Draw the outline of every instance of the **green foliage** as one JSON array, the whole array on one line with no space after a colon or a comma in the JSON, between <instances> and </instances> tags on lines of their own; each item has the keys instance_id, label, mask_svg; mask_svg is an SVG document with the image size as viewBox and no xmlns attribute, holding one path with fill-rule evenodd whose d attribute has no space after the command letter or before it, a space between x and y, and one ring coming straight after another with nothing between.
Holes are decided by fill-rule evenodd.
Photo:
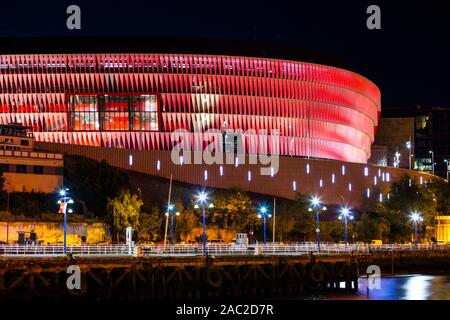
<instances>
[{"instance_id":1,"label":"green foliage","mask_svg":"<svg viewBox=\"0 0 450 320\"><path fill-rule=\"evenodd\" d=\"M430 190L433 194L434 198L436 201L436 210L439 215L450 215L450 184L442 179L433 179L429 185Z\"/></svg>"},{"instance_id":2,"label":"green foliage","mask_svg":"<svg viewBox=\"0 0 450 320\"><path fill-rule=\"evenodd\" d=\"M70 189L73 196L77 199L83 200L88 210L98 217L105 217L107 210L107 199L116 197L122 188L129 188L129 177L125 172L111 166L105 161L100 162L81 157L69 156L65 156L64 179L66 184Z\"/></svg>"},{"instance_id":3,"label":"green foliage","mask_svg":"<svg viewBox=\"0 0 450 320\"><path fill-rule=\"evenodd\" d=\"M140 210L143 204L143 203L136 195L132 195L129 190L121 190L118 196L112 199L108 198L107 208L110 224L114 232L118 235L121 230L126 227L131 227L135 230L138 230L139 224L139 220Z\"/></svg>"},{"instance_id":4,"label":"green foliage","mask_svg":"<svg viewBox=\"0 0 450 320\"><path fill-rule=\"evenodd\" d=\"M410 220L410 215L414 212L419 212L424 219L422 226L423 230L426 225L433 225L435 220L437 204L441 204L441 210L445 210L447 203L445 196L446 191L441 182L436 180L431 183L421 185L416 179L412 178L407 175L403 175L399 180L391 184L389 192L389 198L385 197L382 204L373 197L365 201L361 208L363 212L360 221L358 221L356 231L360 239L367 241L375 239L380 239L384 242L401 242L409 240L414 226ZM378 194L379 190L377 190L372 194Z\"/></svg>"},{"instance_id":5,"label":"green foliage","mask_svg":"<svg viewBox=\"0 0 450 320\"><path fill-rule=\"evenodd\" d=\"M54 194L49 194L38 192L13 192L9 194L10 202L10 212L14 215L34 216L44 214L52 214L57 215L58 209L57 200L57 196Z\"/></svg>"},{"instance_id":6,"label":"green foliage","mask_svg":"<svg viewBox=\"0 0 450 320\"><path fill-rule=\"evenodd\" d=\"M240 232L251 230L256 227L258 223L256 211L251 199L245 192L239 189L220 190L215 194L214 201L214 209L212 213L212 222L216 224L220 228L224 228Z\"/></svg>"},{"instance_id":7,"label":"green foliage","mask_svg":"<svg viewBox=\"0 0 450 320\"><path fill-rule=\"evenodd\" d=\"M139 237L141 241L158 241L161 239L162 217L157 207L153 207L150 213L141 213L139 217Z\"/></svg>"}]
</instances>

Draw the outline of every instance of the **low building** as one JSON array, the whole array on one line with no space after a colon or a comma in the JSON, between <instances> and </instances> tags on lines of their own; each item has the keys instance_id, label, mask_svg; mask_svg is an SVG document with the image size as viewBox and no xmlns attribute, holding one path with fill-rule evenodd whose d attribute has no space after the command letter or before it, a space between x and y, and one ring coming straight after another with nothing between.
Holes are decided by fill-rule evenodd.
<instances>
[{"instance_id":1,"label":"low building","mask_svg":"<svg viewBox=\"0 0 450 320\"><path fill-rule=\"evenodd\" d=\"M37 192L52 193L63 185L63 169L64 163L63 154L39 151L34 148L34 138L30 127L27 127L17 123L5 125L0 125L0 169L2 172L5 180L4 187L7 192Z\"/></svg>"},{"instance_id":2,"label":"low building","mask_svg":"<svg viewBox=\"0 0 450 320\"><path fill-rule=\"evenodd\" d=\"M436 240L440 242L442 241L445 243L450 243L450 215L446 215L448 216L437 216L436 219L435 234Z\"/></svg>"}]
</instances>

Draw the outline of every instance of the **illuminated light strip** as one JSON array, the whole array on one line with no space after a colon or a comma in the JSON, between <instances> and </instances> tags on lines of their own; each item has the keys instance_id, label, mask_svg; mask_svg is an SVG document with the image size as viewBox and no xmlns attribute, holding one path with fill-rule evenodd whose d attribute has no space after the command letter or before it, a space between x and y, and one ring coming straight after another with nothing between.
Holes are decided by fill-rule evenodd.
<instances>
[{"instance_id":1,"label":"illuminated light strip","mask_svg":"<svg viewBox=\"0 0 450 320\"><path fill-rule=\"evenodd\" d=\"M335 174L333 173L331 179L333 185L335 182Z\"/></svg>"},{"instance_id":2,"label":"illuminated light strip","mask_svg":"<svg viewBox=\"0 0 450 320\"><path fill-rule=\"evenodd\" d=\"M223 166L220 166L219 168L220 176L223 176L224 172Z\"/></svg>"},{"instance_id":3,"label":"illuminated light strip","mask_svg":"<svg viewBox=\"0 0 450 320\"><path fill-rule=\"evenodd\" d=\"M248 171L248 181L251 181L252 179L252 175L251 171Z\"/></svg>"},{"instance_id":4,"label":"illuminated light strip","mask_svg":"<svg viewBox=\"0 0 450 320\"><path fill-rule=\"evenodd\" d=\"M296 191L297 190L297 186L296 181L293 181L292 188L293 186L293 191Z\"/></svg>"}]
</instances>

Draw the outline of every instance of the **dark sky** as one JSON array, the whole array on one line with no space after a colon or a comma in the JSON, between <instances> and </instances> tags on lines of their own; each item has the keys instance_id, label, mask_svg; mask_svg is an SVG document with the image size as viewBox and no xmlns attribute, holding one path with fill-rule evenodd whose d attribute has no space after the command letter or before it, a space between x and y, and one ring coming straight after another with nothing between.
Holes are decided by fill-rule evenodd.
<instances>
[{"instance_id":1,"label":"dark sky","mask_svg":"<svg viewBox=\"0 0 450 320\"><path fill-rule=\"evenodd\" d=\"M351 70L364 75L374 81L382 91L384 109L398 108L413 109L419 104L423 106L450 106L450 11L446 9L445 1L432 0L424 1L404 0L374 1L328 1L318 0L285 2L281 1L181 1L175 2L167 0L152 1L126 0L118 2L112 1L95 1L62 0L53 2L37 1L28 3L21 1L6 1L1 5L0 18L0 35L4 37L24 37L22 41L27 41L26 37L83 36L121 36L237 39L251 44L255 41L270 43L282 52L284 46L295 46L334 57ZM69 31L66 27L66 6L77 3L82 9L82 31ZM382 30L371 31L366 28L366 7L371 4L380 5L382 13ZM114 51L115 43L111 43L110 51Z\"/></svg>"}]
</instances>

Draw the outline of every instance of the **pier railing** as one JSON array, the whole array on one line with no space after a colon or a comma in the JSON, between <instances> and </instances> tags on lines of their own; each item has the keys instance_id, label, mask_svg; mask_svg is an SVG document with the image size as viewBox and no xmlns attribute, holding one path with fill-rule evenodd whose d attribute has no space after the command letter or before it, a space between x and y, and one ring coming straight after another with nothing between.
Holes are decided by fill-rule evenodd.
<instances>
[{"instance_id":1,"label":"pier railing","mask_svg":"<svg viewBox=\"0 0 450 320\"><path fill-rule=\"evenodd\" d=\"M237 245L233 244L215 245L208 245L206 248L207 255L214 256L260 255L271 256L294 255L331 255L380 252L398 252L427 251L450 250L449 245L423 244L384 244L380 245L360 244L341 244L325 243L320 245L320 251L315 243L299 243L283 244L271 243L266 245L261 244L251 245ZM139 245L135 246L121 245L96 245L68 246L65 255L63 245L0 245L0 257L18 257L22 256L35 257L55 257L69 255L84 257L111 256L192 256L203 255L203 249L202 245Z\"/></svg>"}]
</instances>

